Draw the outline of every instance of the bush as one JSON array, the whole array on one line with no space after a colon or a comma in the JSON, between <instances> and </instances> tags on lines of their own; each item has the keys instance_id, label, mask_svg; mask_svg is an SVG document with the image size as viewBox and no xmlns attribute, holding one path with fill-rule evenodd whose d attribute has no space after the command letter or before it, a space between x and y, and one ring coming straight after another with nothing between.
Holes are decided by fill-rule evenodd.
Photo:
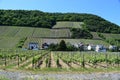
<instances>
[{"instance_id":1,"label":"bush","mask_svg":"<svg viewBox=\"0 0 120 80\"><path fill-rule=\"evenodd\" d=\"M54 51L75 51L79 50L79 49L69 43L66 44L64 40L61 40L60 44L52 44L54 43L50 44L49 49L49 50Z\"/></svg>"},{"instance_id":2,"label":"bush","mask_svg":"<svg viewBox=\"0 0 120 80\"><path fill-rule=\"evenodd\" d=\"M76 29L78 28L73 28L71 29L72 35L71 37L74 38L78 38L91 39L93 38L92 34L87 30L83 29L78 29L80 28Z\"/></svg>"}]
</instances>

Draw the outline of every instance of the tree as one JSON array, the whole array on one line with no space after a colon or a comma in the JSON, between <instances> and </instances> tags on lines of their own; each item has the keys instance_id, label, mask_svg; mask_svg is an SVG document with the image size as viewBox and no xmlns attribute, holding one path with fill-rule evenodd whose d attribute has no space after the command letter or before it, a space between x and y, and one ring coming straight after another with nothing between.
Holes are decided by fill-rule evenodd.
<instances>
[{"instance_id":1,"label":"tree","mask_svg":"<svg viewBox=\"0 0 120 80\"><path fill-rule=\"evenodd\" d=\"M64 40L60 40L62 41L60 42L58 50L62 51L66 51L67 49L67 48L66 44Z\"/></svg>"}]
</instances>

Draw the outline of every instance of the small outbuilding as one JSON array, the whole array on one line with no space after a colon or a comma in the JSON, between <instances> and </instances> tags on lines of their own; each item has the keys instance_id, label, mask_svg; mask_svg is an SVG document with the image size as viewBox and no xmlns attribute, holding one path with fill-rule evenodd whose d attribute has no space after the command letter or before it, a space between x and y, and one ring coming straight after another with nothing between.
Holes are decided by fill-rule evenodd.
<instances>
[{"instance_id":1,"label":"small outbuilding","mask_svg":"<svg viewBox=\"0 0 120 80\"><path fill-rule=\"evenodd\" d=\"M42 44L42 49L46 49L50 47L48 46L51 44L45 43Z\"/></svg>"}]
</instances>

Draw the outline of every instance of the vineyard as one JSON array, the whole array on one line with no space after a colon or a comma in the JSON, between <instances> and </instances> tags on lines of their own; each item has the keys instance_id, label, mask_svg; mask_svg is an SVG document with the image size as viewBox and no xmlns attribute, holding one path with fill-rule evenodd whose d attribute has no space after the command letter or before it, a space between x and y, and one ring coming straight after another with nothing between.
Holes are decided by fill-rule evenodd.
<instances>
[{"instance_id":1,"label":"vineyard","mask_svg":"<svg viewBox=\"0 0 120 80\"><path fill-rule=\"evenodd\" d=\"M0 45L1 43L0 48L16 48L16 44L18 44L20 39L22 38L29 37L33 37L42 38L40 37L45 38L68 38L72 35L71 34L69 29L61 29L63 30L58 29L54 29L40 28L25 27L6 26L0 26Z\"/></svg>"},{"instance_id":2,"label":"vineyard","mask_svg":"<svg viewBox=\"0 0 120 80\"><path fill-rule=\"evenodd\" d=\"M112 34L102 33L102 35L103 35L108 39L120 39L120 34Z\"/></svg>"},{"instance_id":3,"label":"vineyard","mask_svg":"<svg viewBox=\"0 0 120 80\"><path fill-rule=\"evenodd\" d=\"M8 26L0 26L0 37L23 37L21 38L26 37L32 37L30 36L35 37L59 37L57 38L62 37L70 37L70 36L69 33L70 35L70 30L68 29L61 29L63 30L58 29L54 29L42 28L28 27L22 27Z\"/></svg>"},{"instance_id":4,"label":"vineyard","mask_svg":"<svg viewBox=\"0 0 120 80\"><path fill-rule=\"evenodd\" d=\"M54 26L52 27L55 28L59 28L57 29L62 28L82 28L83 22L69 22L65 21L67 22L64 21L62 22L56 22L58 23Z\"/></svg>"},{"instance_id":5,"label":"vineyard","mask_svg":"<svg viewBox=\"0 0 120 80\"><path fill-rule=\"evenodd\" d=\"M26 69L24 70L29 69L27 70L32 69L47 69L45 68L49 69L53 68L54 69L67 69L69 70L74 69L87 68L89 69L94 68L98 69L101 68L99 69L103 68L101 69L110 68L119 68L120 66L120 53L109 53L111 52L105 53L88 52L53 52L41 50L42 51L21 51L15 50L17 51L9 50L1 50L0 53L0 68L3 69Z\"/></svg>"},{"instance_id":6,"label":"vineyard","mask_svg":"<svg viewBox=\"0 0 120 80\"><path fill-rule=\"evenodd\" d=\"M100 33L107 39L120 39L120 34L114 34L104 33ZM102 39L98 36L97 32L91 32L92 36L93 34L93 39Z\"/></svg>"}]
</instances>

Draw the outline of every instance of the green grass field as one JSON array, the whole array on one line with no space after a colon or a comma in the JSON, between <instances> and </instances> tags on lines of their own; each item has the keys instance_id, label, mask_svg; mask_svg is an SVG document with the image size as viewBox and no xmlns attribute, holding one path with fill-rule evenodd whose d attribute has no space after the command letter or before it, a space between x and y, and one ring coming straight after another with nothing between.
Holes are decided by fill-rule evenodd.
<instances>
[{"instance_id":1,"label":"green grass field","mask_svg":"<svg viewBox=\"0 0 120 80\"><path fill-rule=\"evenodd\" d=\"M67 22L63 21L65 22L56 22L58 23L54 26L52 27L55 28L82 28L82 26L83 22L69 22L65 21Z\"/></svg>"}]
</instances>

